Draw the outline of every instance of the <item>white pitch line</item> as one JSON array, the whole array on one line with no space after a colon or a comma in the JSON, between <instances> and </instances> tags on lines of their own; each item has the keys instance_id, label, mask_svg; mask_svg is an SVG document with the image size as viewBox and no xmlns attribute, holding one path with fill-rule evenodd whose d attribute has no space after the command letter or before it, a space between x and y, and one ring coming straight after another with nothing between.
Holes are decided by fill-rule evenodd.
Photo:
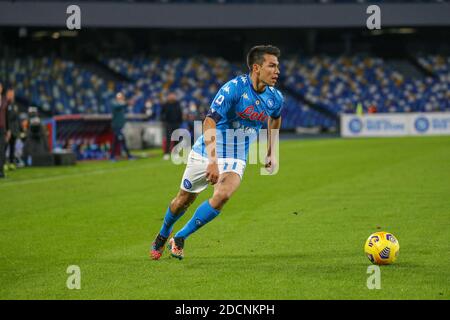
<instances>
[{"instance_id":1,"label":"white pitch line","mask_svg":"<svg viewBox=\"0 0 450 320\"><path fill-rule=\"evenodd\" d=\"M58 180L62 180L68 178L73 178L82 176L97 175L95 174L113 173L119 171L126 171L140 169L154 166L160 163L151 163L145 165L125 167L123 168L113 168L105 170L105 169L77 173L71 174L67 174L50 177L38 178L28 180L12 182L8 182L4 184L0 184L0 188L11 187L22 185L52 181Z\"/></svg>"}]
</instances>

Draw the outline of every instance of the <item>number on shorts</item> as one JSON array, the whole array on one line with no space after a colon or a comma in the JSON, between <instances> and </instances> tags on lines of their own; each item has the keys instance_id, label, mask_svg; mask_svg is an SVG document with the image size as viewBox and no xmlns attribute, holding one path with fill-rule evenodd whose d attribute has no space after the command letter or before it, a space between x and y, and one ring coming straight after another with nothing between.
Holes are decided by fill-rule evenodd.
<instances>
[{"instance_id":1,"label":"number on shorts","mask_svg":"<svg viewBox=\"0 0 450 320\"><path fill-rule=\"evenodd\" d=\"M237 162L234 162L232 168L232 170L236 170L237 164ZM223 169L225 171L227 170L229 163L226 162Z\"/></svg>"}]
</instances>

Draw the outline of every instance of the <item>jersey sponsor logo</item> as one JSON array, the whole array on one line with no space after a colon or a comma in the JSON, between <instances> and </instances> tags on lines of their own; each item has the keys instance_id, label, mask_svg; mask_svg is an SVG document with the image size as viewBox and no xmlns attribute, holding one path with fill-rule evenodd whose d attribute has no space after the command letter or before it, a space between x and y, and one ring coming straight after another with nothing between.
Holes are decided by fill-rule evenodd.
<instances>
[{"instance_id":1,"label":"jersey sponsor logo","mask_svg":"<svg viewBox=\"0 0 450 320\"><path fill-rule=\"evenodd\" d=\"M243 132L246 134L248 134L255 135L257 132L255 128L251 127L244 126L243 128Z\"/></svg>"},{"instance_id":2,"label":"jersey sponsor logo","mask_svg":"<svg viewBox=\"0 0 450 320\"><path fill-rule=\"evenodd\" d=\"M263 122L267 121L268 117L263 111L260 112L254 111L254 106L250 105L252 106L248 106L244 111L236 113L243 119L247 119L255 121L259 121Z\"/></svg>"}]
</instances>

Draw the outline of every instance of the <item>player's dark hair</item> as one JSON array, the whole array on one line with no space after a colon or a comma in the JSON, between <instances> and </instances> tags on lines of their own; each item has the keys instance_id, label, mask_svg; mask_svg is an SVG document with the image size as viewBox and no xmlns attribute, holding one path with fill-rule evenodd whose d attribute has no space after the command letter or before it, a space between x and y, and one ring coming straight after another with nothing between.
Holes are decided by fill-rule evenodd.
<instances>
[{"instance_id":1,"label":"player's dark hair","mask_svg":"<svg viewBox=\"0 0 450 320\"><path fill-rule=\"evenodd\" d=\"M262 65L264 61L264 54L274 55L278 58L279 58L281 53L279 49L277 47L270 45L259 45L251 48L247 55L247 64L250 71L252 71L252 67L255 63L259 65Z\"/></svg>"}]
</instances>

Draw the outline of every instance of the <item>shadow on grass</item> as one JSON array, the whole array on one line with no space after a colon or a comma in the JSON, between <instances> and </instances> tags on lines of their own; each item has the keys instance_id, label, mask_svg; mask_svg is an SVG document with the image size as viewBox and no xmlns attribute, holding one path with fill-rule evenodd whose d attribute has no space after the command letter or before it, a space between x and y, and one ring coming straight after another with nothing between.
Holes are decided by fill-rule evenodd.
<instances>
[{"instance_id":1,"label":"shadow on grass","mask_svg":"<svg viewBox=\"0 0 450 320\"><path fill-rule=\"evenodd\" d=\"M406 261L404 262L396 262L392 264L388 265L379 265L379 266L381 270L386 269L392 269L390 270L399 269L419 269L417 268L423 269L424 267L425 266L420 264L412 262ZM367 267L371 265L372 265L369 261L366 263L360 263L354 264L358 267Z\"/></svg>"}]
</instances>

